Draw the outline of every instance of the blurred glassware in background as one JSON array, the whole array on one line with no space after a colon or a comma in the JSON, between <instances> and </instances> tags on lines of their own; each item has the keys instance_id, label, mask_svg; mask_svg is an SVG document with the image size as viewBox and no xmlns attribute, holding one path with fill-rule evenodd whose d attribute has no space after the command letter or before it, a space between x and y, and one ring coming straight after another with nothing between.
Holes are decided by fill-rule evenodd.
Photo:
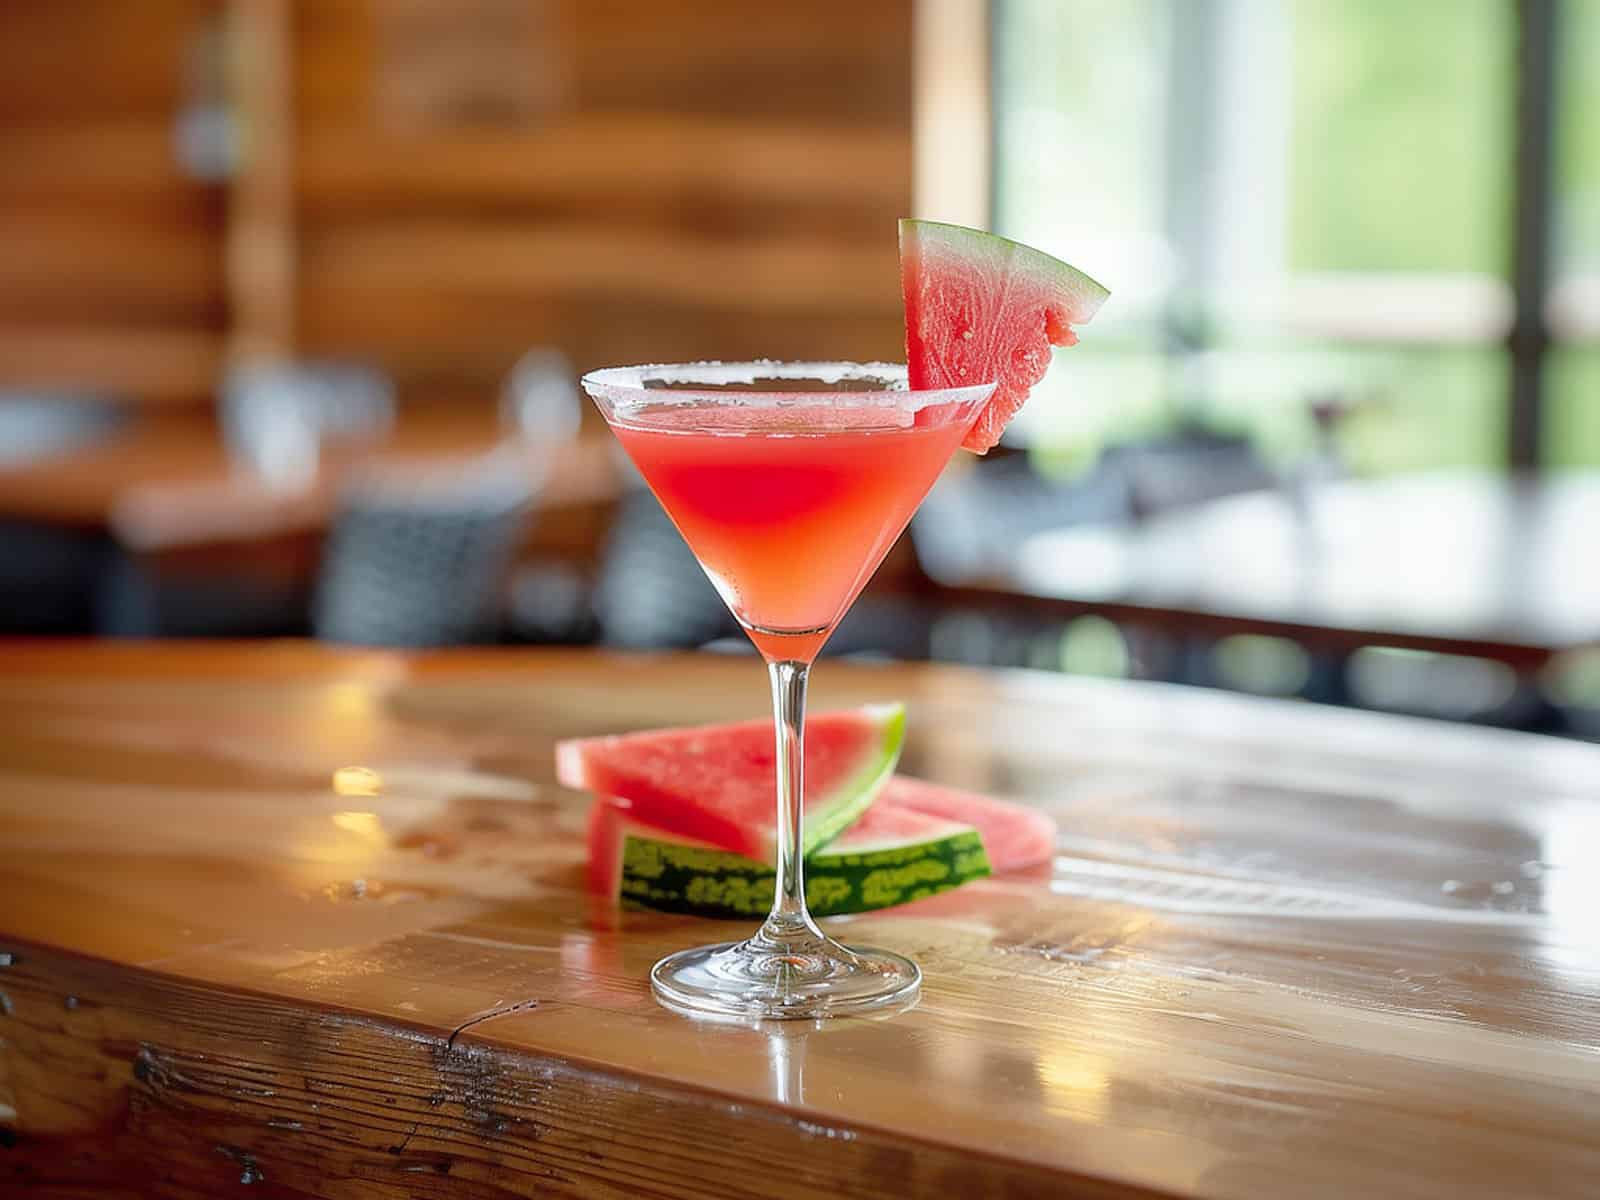
<instances>
[{"instance_id":1,"label":"blurred glassware in background","mask_svg":"<svg viewBox=\"0 0 1600 1200\"><path fill-rule=\"evenodd\" d=\"M371 365L341 361L254 364L229 370L219 396L222 433L230 456L246 470L274 486L289 490L304 489L316 479L323 441L377 441L393 428L395 407L394 387L385 373Z\"/></svg>"},{"instance_id":2,"label":"blurred glassware in background","mask_svg":"<svg viewBox=\"0 0 1600 1200\"><path fill-rule=\"evenodd\" d=\"M528 352L519 359L508 375L501 396L501 416L503 426L525 441L549 445L565 444L577 438L582 422L582 402L575 373L569 360L559 350L540 348Z\"/></svg>"},{"instance_id":3,"label":"blurred glassware in background","mask_svg":"<svg viewBox=\"0 0 1600 1200\"><path fill-rule=\"evenodd\" d=\"M290 367L267 365L232 369L224 379L219 396L219 421L228 454L238 467L274 486L289 489L307 488L315 477L319 458L319 444Z\"/></svg>"},{"instance_id":4,"label":"blurred glassware in background","mask_svg":"<svg viewBox=\"0 0 1600 1200\"><path fill-rule=\"evenodd\" d=\"M385 372L373 365L356 362L322 361L305 363L300 369L303 386L302 396L312 423L321 438L360 441L378 441L392 432L395 416L395 396L393 384Z\"/></svg>"},{"instance_id":5,"label":"blurred glassware in background","mask_svg":"<svg viewBox=\"0 0 1600 1200\"><path fill-rule=\"evenodd\" d=\"M128 409L107 398L23 390L0 390L0 466L18 465L69 451L101 440L126 424Z\"/></svg>"},{"instance_id":6,"label":"blurred glassware in background","mask_svg":"<svg viewBox=\"0 0 1600 1200\"><path fill-rule=\"evenodd\" d=\"M241 143L239 125L229 94L229 52L240 49L229 44L229 23L225 13L204 13L185 48L183 68L183 95L173 126L174 149L178 162L191 177L216 183L231 178L239 162Z\"/></svg>"}]
</instances>

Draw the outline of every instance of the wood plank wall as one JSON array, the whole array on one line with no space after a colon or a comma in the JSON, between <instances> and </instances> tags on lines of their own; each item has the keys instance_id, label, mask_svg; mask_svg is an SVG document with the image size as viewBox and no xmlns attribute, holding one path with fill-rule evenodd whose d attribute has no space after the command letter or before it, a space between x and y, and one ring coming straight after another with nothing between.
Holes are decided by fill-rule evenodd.
<instances>
[{"instance_id":1,"label":"wood plank wall","mask_svg":"<svg viewBox=\"0 0 1600 1200\"><path fill-rule=\"evenodd\" d=\"M759 355L897 358L902 348L893 220L911 208L912 0L812 0L800 5L753 5L741 0L282 0L288 6L293 177L288 352L373 356L416 391L463 385L489 390L524 348L554 344L582 367L608 362ZM6 0L0 8L0 382L99 385L150 403L205 402L227 341L229 317L254 306L228 268L227 188L186 177L174 151L174 119L196 76L196 40L229 6L220 0ZM248 154L251 113L239 119Z\"/></svg>"},{"instance_id":2,"label":"wood plank wall","mask_svg":"<svg viewBox=\"0 0 1600 1200\"><path fill-rule=\"evenodd\" d=\"M96 389L155 403L193 403L210 394L226 316L220 254L224 190L186 175L175 151L175 119L191 87L204 86L203 32L221 6L199 0L7 0L0 4L0 384Z\"/></svg>"},{"instance_id":3,"label":"wood plank wall","mask_svg":"<svg viewBox=\"0 0 1600 1200\"><path fill-rule=\"evenodd\" d=\"M761 355L898 358L902 342L893 221L911 205L911 0L810 0L804 5L758 5L731 0L302 0L296 11L298 339L306 351L370 352L406 378L490 382L530 344L557 344L579 364Z\"/></svg>"}]
</instances>

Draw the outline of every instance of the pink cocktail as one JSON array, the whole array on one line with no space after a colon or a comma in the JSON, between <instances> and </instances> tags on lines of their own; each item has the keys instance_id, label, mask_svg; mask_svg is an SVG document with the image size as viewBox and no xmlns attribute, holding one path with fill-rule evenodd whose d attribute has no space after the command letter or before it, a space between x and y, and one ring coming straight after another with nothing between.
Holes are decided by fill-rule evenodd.
<instances>
[{"instance_id":1,"label":"pink cocktail","mask_svg":"<svg viewBox=\"0 0 1600 1200\"><path fill-rule=\"evenodd\" d=\"M805 685L810 664L903 529L993 392L993 384L919 392L907 389L904 368L887 365L762 362L607 369L591 373L583 381L621 443L764 658L772 678L778 749L778 870L774 911L752 939L681 952L659 962L651 974L657 996L671 1007L703 1014L757 1017L811 1017L904 1002L914 997L921 975L911 961L888 952L845 947L820 932L805 909L802 862L802 746Z\"/></svg>"}]
</instances>

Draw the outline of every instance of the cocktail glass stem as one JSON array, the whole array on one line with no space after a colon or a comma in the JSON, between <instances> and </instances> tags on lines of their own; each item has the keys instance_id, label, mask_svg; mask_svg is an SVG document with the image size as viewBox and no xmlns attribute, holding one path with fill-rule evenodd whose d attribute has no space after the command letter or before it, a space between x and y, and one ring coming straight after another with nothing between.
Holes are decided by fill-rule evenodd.
<instances>
[{"instance_id":1,"label":"cocktail glass stem","mask_svg":"<svg viewBox=\"0 0 1600 1200\"><path fill-rule=\"evenodd\" d=\"M824 936L807 912L804 879L803 751L805 704L809 664L795 661L774 661L769 664L776 737L777 869L773 908L758 936L778 946L814 949Z\"/></svg>"},{"instance_id":2,"label":"cocktail glass stem","mask_svg":"<svg viewBox=\"0 0 1600 1200\"><path fill-rule=\"evenodd\" d=\"M846 947L828 936L815 924L806 905L804 869L804 719L809 663L796 660L769 661L776 741L776 876L772 909L761 927L748 939L679 952L656 964L651 977L658 998L667 1005L695 1015L766 1018L807 1018L901 1007L915 1001L921 973L911 960L886 951Z\"/></svg>"}]
</instances>

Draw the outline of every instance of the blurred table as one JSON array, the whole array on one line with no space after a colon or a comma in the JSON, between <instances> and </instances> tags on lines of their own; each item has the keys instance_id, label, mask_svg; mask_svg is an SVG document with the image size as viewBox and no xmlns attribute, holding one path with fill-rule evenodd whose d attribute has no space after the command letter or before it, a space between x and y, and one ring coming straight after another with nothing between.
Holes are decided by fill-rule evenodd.
<instances>
[{"instance_id":1,"label":"blurred table","mask_svg":"<svg viewBox=\"0 0 1600 1200\"><path fill-rule=\"evenodd\" d=\"M1320 650L1347 651L1374 644L1495 658L1526 670L1562 650L1600 643L1600 555L1592 550L1600 519L1600 475L1551 476L1540 482L1487 475L1443 474L1325 483L1302 499L1287 490L1253 492L1172 511L1138 523L1081 526L1031 537L1019 547L1008 568L980 579L949 581L948 602L1067 615L1091 610L1134 622L1216 634L1253 633L1290 637Z\"/></svg>"},{"instance_id":2,"label":"blurred table","mask_svg":"<svg viewBox=\"0 0 1600 1200\"><path fill-rule=\"evenodd\" d=\"M888 913L831 922L835 930L915 955L927 971L921 1006L894 1019L748 1028L693 1024L654 1005L645 973L662 952L744 927L592 907L581 890L585 799L552 785L551 744L562 735L759 715L767 689L752 661L484 651L414 657L286 645L0 647L0 1120L0 1192L59 1195L221 1195L244 1182L271 1196L778 1196L1590 1197L1600 1171L1600 892L1591 860L1600 834L1600 747L1151 685L829 662L817 674L815 708L902 696L912 711L906 770L1024 796L1061 820L1058 859L1035 875L989 880Z\"/></svg>"},{"instance_id":3,"label":"blurred table","mask_svg":"<svg viewBox=\"0 0 1600 1200\"><path fill-rule=\"evenodd\" d=\"M436 469L487 452L504 438L495 408L482 404L435 405L404 409L394 430L380 445L324 445L316 478L304 489L272 487L232 464L210 414L149 413L105 440L62 454L0 469L0 516L82 527L110 529L127 549L148 554L257 541L320 531L329 521L341 482L357 467ZM555 509L610 502L620 487L609 437L595 436L562 448L551 461L540 506Z\"/></svg>"}]
</instances>

